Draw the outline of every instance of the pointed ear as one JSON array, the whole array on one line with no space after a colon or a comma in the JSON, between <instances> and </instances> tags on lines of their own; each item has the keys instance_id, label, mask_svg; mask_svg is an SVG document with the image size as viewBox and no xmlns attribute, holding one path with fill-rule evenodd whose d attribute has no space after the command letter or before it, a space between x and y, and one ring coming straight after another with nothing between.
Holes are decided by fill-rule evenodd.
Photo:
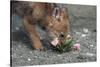
<instances>
[{"instance_id":1,"label":"pointed ear","mask_svg":"<svg viewBox=\"0 0 100 67\"><path fill-rule=\"evenodd\" d=\"M56 18L57 20L60 16L60 8L56 7L55 7L53 11L52 16Z\"/></svg>"}]
</instances>

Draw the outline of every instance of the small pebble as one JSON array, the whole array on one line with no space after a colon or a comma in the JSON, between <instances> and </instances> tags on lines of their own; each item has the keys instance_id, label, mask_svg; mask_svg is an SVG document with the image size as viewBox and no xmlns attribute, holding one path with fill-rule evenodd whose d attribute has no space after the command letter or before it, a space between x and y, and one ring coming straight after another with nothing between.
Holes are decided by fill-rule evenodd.
<instances>
[{"instance_id":1,"label":"small pebble","mask_svg":"<svg viewBox=\"0 0 100 67\"><path fill-rule=\"evenodd\" d=\"M93 47L93 45L90 45L90 47Z\"/></svg>"},{"instance_id":2,"label":"small pebble","mask_svg":"<svg viewBox=\"0 0 100 67\"><path fill-rule=\"evenodd\" d=\"M82 33L80 32L74 32L78 35L80 35Z\"/></svg>"},{"instance_id":3,"label":"small pebble","mask_svg":"<svg viewBox=\"0 0 100 67\"><path fill-rule=\"evenodd\" d=\"M19 48L21 48L21 45L18 45Z\"/></svg>"},{"instance_id":4,"label":"small pebble","mask_svg":"<svg viewBox=\"0 0 100 67\"><path fill-rule=\"evenodd\" d=\"M62 55L57 55L59 57Z\"/></svg>"},{"instance_id":5,"label":"small pebble","mask_svg":"<svg viewBox=\"0 0 100 67\"><path fill-rule=\"evenodd\" d=\"M76 40L76 42L80 42L80 40Z\"/></svg>"},{"instance_id":6,"label":"small pebble","mask_svg":"<svg viewBox=\"0 0 100 67\"><path fill-rule=\"evenodd\" d=\"M16 30L19 30L18 26L17 28L16 26Z\"/></svg>"},{"instance_id":7,"label":"small pebble","mask_svg":"<svg viewBox=\"0 0 100 67\"><path fill-rule=\"evenodd\" d=\"M86 34L83 34L80 36L85 37L86 37Z\"/></svg>"},{"instance_id":8,"label":"small pebble","mask_svg":"<svg viewBox=\"0 0 100 67\"><path fill-rule=\"evenodd\" d=\"M24 56L19 56L22 58Z\"/></svg>"},{"instance_id":9,"label":"small pebble","mask_svg":"<svg viewBox=\"0 0 100 67\"><path fill-rule=\"evenodd\" d=\"M89 32L87 28L83 28L83 32L86 33L88 33Z\"/></svg>"},{"instance_id":10,"label":"small pebble","mask_svg":"<svg viewBox=\"0 0 100 67\"><path fill-rule=\"evenodd\" d=\"M28 52L31 53L32 53L32 51Z\"/></svg>"},{"instance_id":11,"label":"small pebble","mask_svg":"<svg viewBox=\"0 0 100 67\"><path fill-rule=\"evenodd\" d=\"M28 61L31 61L30 57L29 59L28 57Z\"/></svg>"},{"instance_id":12,"label":"small pebble","mask_svg":"<svg viewBox=\"0 0 100 67\"><path fill-rule=\"evenodd\" d=\"M35 59L39 58L37 57L39 56L34 56Z\"/></svg>"},{"instance_id":13,"label":"small pebble","mask_svg":"<svg viewBox=\"0 0 100 67\"><path fill-rule=\"evenodd\" d=\"M86 53L87 56L94 56L94 54L92 53Z\"/></svg>"}]
</instances>

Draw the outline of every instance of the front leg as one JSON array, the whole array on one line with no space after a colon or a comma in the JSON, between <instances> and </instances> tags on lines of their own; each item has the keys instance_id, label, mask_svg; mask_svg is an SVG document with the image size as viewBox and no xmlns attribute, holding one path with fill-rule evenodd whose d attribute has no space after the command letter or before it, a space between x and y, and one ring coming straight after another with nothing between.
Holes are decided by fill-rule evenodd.
<instances>
[{"instance_id":1,"label":"front leg","mask_svg":"<svg viewBox=\"0 0 100 67\"><path fill-rule=\"evenodd\" d=\"M30 38L32 42L32 46L36 49L40 50L44 48L43 47L41 43L40 38L37 31L36 32L35 25L32 24L32 18L28 17L24 17L24 23L23 21L24 25L24 26L29 35Z\"/></svg>"}]
</instances>

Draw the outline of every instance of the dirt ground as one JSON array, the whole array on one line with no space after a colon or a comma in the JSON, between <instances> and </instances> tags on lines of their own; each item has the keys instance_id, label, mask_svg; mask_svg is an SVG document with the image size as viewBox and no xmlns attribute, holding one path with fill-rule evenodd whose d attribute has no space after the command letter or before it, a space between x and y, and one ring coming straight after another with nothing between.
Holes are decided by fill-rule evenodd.
<instances>
[{"instance_id":1,"label":"dirt ground","mask_svg":"<svg viewBox=\"0 0 100 67\"><path fill-rule=\"evenodd\" d=\"M26 33L22 30L24 29L21 29L22 24L19 24L19 22L22 22L21 18L19 16L13 15L12 22L12 30L11 28L12 32L11 35L12 39L11 44L11 59L12 59L11 63L13 67L18 66L22 66L37 65L54 64L61 64L72 63L89 62L96 62L97 59L96 54L97 56L96 51L97 47L96 40L97 33L96 28L96 6L82 5L62 5L68 8L69 15L70 19L71 26L71 30L73 37L76 42L76 43L80 43L81 45L81 50L79 51L73 51L62 53L63 54L58 53L52 49L48 43L47 44L45 40L42 41L45 47L47 48L46 51L38 51L33 49L31 45L31 43L27 36L26 37Z\"/></svg>"}]
</instances>

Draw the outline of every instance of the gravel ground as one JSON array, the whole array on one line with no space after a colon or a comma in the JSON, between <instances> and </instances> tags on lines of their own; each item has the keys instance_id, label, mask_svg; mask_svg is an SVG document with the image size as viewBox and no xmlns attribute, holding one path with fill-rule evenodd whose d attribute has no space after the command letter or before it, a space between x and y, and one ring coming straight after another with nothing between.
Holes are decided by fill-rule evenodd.
<instances>
[{"instance_id":1,"label":"gravel ground","mask_svg":"<svg viewBox=\"0 0 100 67\"><path fill-rule=\"evenodd\" d=\"M43 43L46 48L47 48L46 51L42 51L34 50L31 45L31 43L27 36L26 35L25 31L24 33L20 26L23 25L16 22L22 22L21 18L17 16L14 16L13 14L12 29L13 32L12 32L11 51L12 66L14 67L17 66L23 66L36 65L53 64L69 63L73 63L88 62L96 62L97 59L96 56L97 55L96 52L97 47L96 42L96 33L97 35L96 26L96 8L95 6L81 5L64 5L65 7L67 6L68 8L69 14L71 25L71 30L73 37L76 42L76 43L80 43L81 45L81 50L79 51L73 51L62 53L63 54L58 53L51 48L50 45L47 44L45 40L42 40ZM49 46L46 46L47 45Z\"/></svg>"}]
</instances>

